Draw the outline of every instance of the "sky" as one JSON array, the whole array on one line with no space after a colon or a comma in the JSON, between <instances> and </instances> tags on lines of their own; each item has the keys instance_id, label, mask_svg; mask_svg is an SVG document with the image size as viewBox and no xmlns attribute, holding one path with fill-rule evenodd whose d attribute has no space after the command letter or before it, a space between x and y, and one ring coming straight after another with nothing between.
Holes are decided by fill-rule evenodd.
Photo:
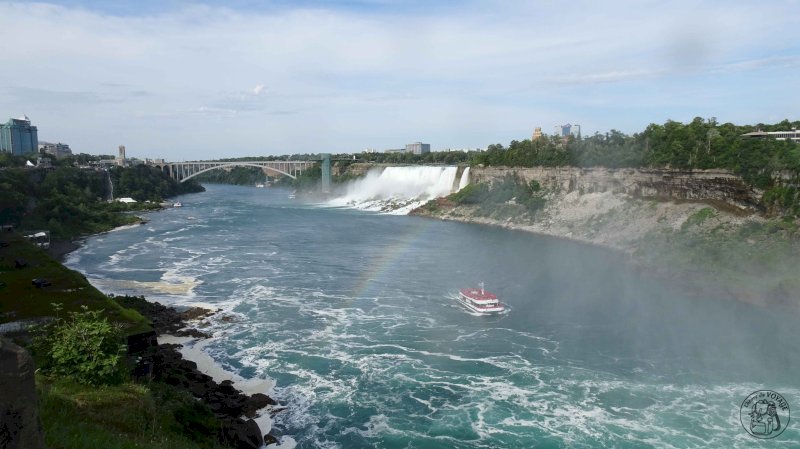
<instances>
[{"instance_id":1,"label":"sky","mask_svg":"<svg viewBox=\"0 0 800 449\"><path fill-rule=\"evenodd\" d=\"M744 1L491 1L353 0L349 1L163 0L55 0L0 2L0 122L26 114L39 129L39 140L68 143L75 153L115 154L118 145L126 145L128 156L176 161L302 153L356 153L368 148L383 150L418 141L430 143L433 150L479 147L529 138L537 125L547 134L564 123L580 124L584 135L616 129L630 134L669 119L688 123L696 116L741 124L772 123L800 118L800 0Z\"/></svg>"}]
</instances>

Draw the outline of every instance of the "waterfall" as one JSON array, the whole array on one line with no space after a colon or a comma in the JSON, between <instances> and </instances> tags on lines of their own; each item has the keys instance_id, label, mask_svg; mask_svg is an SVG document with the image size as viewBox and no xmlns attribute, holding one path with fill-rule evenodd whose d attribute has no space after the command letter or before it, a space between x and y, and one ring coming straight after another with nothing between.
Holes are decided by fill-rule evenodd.
<instances>
[{"instance_id":1,"label":"waterfall","mask_svg":"<svg viewBox=\"0 0 800 449\"><path fill-rule=\"evenodd\" d=\"M458 190L460 190L467 186L469 183L469 175L470 167L465 167L465 168L461 176L459 183Z\"/></svg>"},{"instance_id":2,"label":"waterfall","mask_svg":"<svg viewBox=\"0 0 800 449\"><path fill-rule=\"evenodd\" d=\"M340 207L352 207L365 210L378 211L395 214L404 214L432 199L449 195L452 191L458 167L406 166L408 167L387 167L382 170L370 170L364 178L349 183L340 189L336 197L328 202L328 205Z\"/></svg>"},{"instance_id":3,"label":"waterfall","mask_svg":"<svg viewBox=\"0 0 800 449\"><path fill-rule=\"evenodd\" d=\"M113 183L110 172L107 169L105 172L108 181L109 191L109 197L110 197L109 201L114 201Z\"/></svg>"}]
</instances>

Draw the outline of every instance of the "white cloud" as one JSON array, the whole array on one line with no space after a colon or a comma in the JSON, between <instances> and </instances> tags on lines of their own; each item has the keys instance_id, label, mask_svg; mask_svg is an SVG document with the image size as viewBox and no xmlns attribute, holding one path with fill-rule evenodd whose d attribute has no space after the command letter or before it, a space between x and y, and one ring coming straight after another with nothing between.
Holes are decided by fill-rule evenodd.
<instances>
[{"instance_id":1,"label":"white cloud","mask_svg":"<svg viewBox=\"0 0 800 449\"><path fill-rule=\"evenodd\" d=\"M79 151L100 152L124 142L148 156L183 157L328 150L347 151L368 147L400 147L408 140L424 139L437 146L468 147L526 137L534 127L575 120L634 132L662 115L659 105L683 93L678 78L694 91L714 88L743 89L764 71L780 79L797 67L800 22L780 2L768 4L697 2L576 2L566 8L557 3L499 2L471 3L443 14L363 12L331 9L289 9L260 12L193 6L154 15L118 16L39 3L0 3L0 40L17 43L24 36L24 45L6 45L0 79L0 101L9 116L25 109L46 137L71 143ZM721 119L735 105L721 101L711 105L696 100L697 111L715 107ZM689 119L697 114L689 97L676 119ZM783 103L759 105L790 114L790 97ZM625 109L626 97L641 110L634 121ZM586 104L607 105L602 113Z\"/></svg>"}]
</instances>

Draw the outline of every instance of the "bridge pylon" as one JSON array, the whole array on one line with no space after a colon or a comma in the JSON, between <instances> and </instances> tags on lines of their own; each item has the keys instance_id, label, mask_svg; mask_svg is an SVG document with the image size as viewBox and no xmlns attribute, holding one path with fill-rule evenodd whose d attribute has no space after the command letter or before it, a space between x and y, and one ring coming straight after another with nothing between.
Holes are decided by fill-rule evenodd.
<instances>
[{"instance_id":1,"label":"bridge pylon","mask_svg":"<svg viewBox=\"0 0 800 449\"><path fill-rule=\"evenodd\" d=\"M330 193L331 179L331 153L322 153L321 174L321 189L323 193Z\"/></svg>"}]
</instances>

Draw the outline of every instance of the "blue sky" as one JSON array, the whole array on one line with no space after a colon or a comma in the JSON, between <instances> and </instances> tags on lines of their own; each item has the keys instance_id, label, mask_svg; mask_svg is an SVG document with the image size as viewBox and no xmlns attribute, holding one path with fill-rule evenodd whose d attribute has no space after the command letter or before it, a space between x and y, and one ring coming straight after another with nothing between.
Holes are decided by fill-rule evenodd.
<instances>
[{"instance_id":1,"label":"blue sky","mask_svg":"<svg viewBox=\"0 0 800 449\"><path fill-rule=\"evenodd\" d=\"M192 0L134 1L63 0L44 2L0 2L0 39L6 43L0 68L0 118L27 114L39 128L40 140L68 142L76 152L111 154L122 143L133 157L160 157L181 160L304 152L357 152L369 147L381 150L420 140L431 143L433 149L478 147L528 138L536 125L551 133L559 123L581 123L584 134L616 129L631 133L668 119L688 121L696 116L717 118L720 122L751 123L797 120L800 101L800 0L781 0L757 2L731 1L504 1L438 2L381 0L333 2L314 1Z\"/></svg>"}]
</instances>

